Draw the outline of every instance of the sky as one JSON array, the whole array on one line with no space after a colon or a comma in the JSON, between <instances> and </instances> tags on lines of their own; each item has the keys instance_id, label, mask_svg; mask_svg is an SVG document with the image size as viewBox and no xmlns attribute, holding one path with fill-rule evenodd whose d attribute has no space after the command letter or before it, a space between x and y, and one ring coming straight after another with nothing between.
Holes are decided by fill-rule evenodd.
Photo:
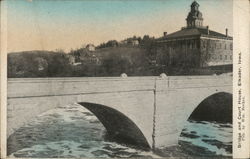
<instances>
[{"instance_id":1,"label":"sky","mask_svg":"<svg viewBox=\"0 0 250 159\"><path fill-rule=\"evenodd\" d=\"M90 43L96 45L109 40L122 40L134 36L141 36L148 35L156 37L161 37L165 31L169 33L177 31L182 27L186 26L186 18L193 0L7 0L7 46L8 52L13 52L33 50L52 50L61 49L67 52L73 49L79 48L82 46ZM209 25L210 29L218 32L225 33L225 28L229 28L229 36L233 33L232 19L233 15L232 8L232 0L196 0L200 5L199 9L202 13L204 18L203 25Z\"/></svg>"}]
</instances>

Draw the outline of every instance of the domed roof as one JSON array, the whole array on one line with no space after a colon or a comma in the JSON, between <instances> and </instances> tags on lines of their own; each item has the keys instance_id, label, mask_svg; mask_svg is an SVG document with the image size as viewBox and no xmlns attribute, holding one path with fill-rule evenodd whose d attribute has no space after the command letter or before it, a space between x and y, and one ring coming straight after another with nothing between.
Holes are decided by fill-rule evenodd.
<instances>
[{"instance_id":1,"label":"domed roof","mask_svg":"<svg viewBox=\"0 0 250 159\"><path fill-rule=\"evenodd\" d=\"M200 5L195 1L191 4L191 7L198 6Z\"/></svg>"},{"instance_id":2,"label":"domed roof","mask_svg":"<svg viewBox=\"0 0 250 159\"><path fill-rule=\"evenodd\" d=\"M199 10L199 5L196 1L193 1L192 5L191 3L191 9L186 19L187 23L187 26L190 27L194 27L198 26L199 27L203 25L203 21L202 14Z\"/></svg>"}]
</instances>

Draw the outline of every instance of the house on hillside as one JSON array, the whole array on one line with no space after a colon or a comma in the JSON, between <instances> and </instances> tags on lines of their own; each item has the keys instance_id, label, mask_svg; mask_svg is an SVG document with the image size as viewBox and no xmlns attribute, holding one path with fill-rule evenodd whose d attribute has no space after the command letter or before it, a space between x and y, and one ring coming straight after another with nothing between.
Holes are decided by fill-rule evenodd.
<instances>
[{"instance_id":1,"label":"house on hillside","mask_svg":"<svg viewBox=\"0 0 250 159\"><path fill-rule=\"evenodd\" d=\"M126 40L123 40L119 42L119 46L127 46L128 44L127 38Z\"/></svg>"},{"instance_id":2,"label":"house on hillside","mask_svg":"<svg viewBox=\"0 0 250 159\"><path fill-rule=\"evenodd\" d=\"M95 46L92 44L88 44L86 47L87 50L90 51L95 51Z\"/></svg>"},{"instance_id":3,"label":"house on hillside","mask_svg":"<svg viewBox=\"0 0 250 159\"><path fill-rule=\"evenodd\" d=\"M98 65L100 64L100 60L99 59L95 54L93 51L90 51L86 48L82 48L81 50L80 48L74 56L75 57L75 61L74 65L85 64L91 64Z\"/></svg>"},{"instance_id":4,"label":"house on hillside","mask_svg":"<svg viewBox=\"0 0 250 159\"><path fill-rule=\"evenodd\" d=\"M139 44L139 40L137 39L130 39L128 42L129 45L134 46L138 46Z\"/></svg>"},{"instance_id":5,"label":"house on hillside","mask_svg":"<svg viewBox=\"0 0 250 159\"><path fill-rule=\"evenodd\" d=\"M169 34L165 31L162 37L156 40L157 63L163 64L169 66L180 66L202 67L220 65L225 65L232 64L233 48L233 37L228 35L228 29L225 29L225 33L220 33L212 30L207 26L203 26L203 18L202 14L199 10L199 5L195 0L191 5L191 9L186 19L187 26L176 32Z\"/></svg>"},{"instance_id":6,"label":"house on hillside","mask_svg":"<svg viewBox=\"0 0 250 159\"><path fill-rule=\"evenodd\" d=\"M134 37L133 38L129 38L125 40L123 40L119 43L121 47L122 46L138 46L139 45L139 41L138 38Z\"/></svg>"}]
</instances>

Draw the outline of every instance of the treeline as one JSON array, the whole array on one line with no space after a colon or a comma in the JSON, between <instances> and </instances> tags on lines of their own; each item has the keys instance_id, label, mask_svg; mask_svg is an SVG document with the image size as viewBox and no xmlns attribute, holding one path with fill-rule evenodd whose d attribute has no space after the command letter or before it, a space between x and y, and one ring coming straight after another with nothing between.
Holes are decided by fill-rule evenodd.
<instances>
[{"instance_id":1,"label":"treeline","mask_svg":"<svg viewBox=\"0 0 250 159\"><path fill-rule=\"evenodd\" d=\"M137 41L139 43L135 45L141 47L148 47L148 46L153 44L155 42L155 38L153 37L148 36L150 35L144 35L143 38L135 36L127 38L119 42L116 40L110 40L106 42L102 43L96 47L99 49L101 48L114 47L125 46L129 46L133 45L133 41Z\"/></svg>"},{"instance_id":2,"label":"treeline","mask_svg":"<svg viewBox=\"0 0 250 159\"><path fill-rule=\"evenodd\" d=\"M159 74L164 73L168 75L202 75L217 74L224 73L232 71L232 65L203 68L169 67L158 65L152 64L150 59L146 56L147 52L146 49L138 48L133 48L120 47L116 48L102 49L96 51L95 56L99 59L99 63L93 62L88 62L88 59L76 65L72 64L69 59L70 55L62 52L38 51L34 51L15 53L8 53L8 77L11 78L32 77L30 78L39 77L93 77L116 76L120 76L121 73L125 73L129 76L159 76Z\"/></svg>"},{"instance_id":3,"label":"treeline","mask_svg":"<svg viewBox=\"0 0 250 159\"><path fill-rule=\"evenodd\" d=\"M232 65L224 66L201 68L190 68L182 66L169 66L155 62L157 55L155 49L156 47L155 38L146 35L141 38L135 36L124 40L129 43L123 43L124 45L119 44L116 40L111 40L98 46L95 51L89 51L87 48L83 47L76 49L72 49L69 53L65 53L63 50L51 51L29 51L14 53L8 53L8 78L34 77L83 77L116 76L120 76L121 73L125 73L129 76L157 76L162 73L166 73L168 75L206 75L232 72ZM131 40L138 40L138 45L131 47L129 46Z\"/></svg>"},{"instance_id":4,"label":"treeline","mask_svg":"<svg viewBox=\"0 0 250 159\"><path fill-rule=\"evenodd\" d=\"M34 51L15 53L8 53L8 78L33 77L78 77L107 76L120 76L121 73L126 73L131 76L152 75L152 72L149 70L150 64L148 60L145 55L146 51L140 48L128 48L123 47L119 48L114 48L99 50L94 54L87 56L84 56L80 64L75 65L70 62L70 58L73 58L68 54L60 52L38 51ZM97 62L91 62L92 56L94 55L99 61Z\"/></svg>"},{"instance_id":5,"label":"treeline","mask_svg":"<svg viewBox=\"0 0 250 159\"><path fill-rule=\"evenodd\" d=\"M42 51L28 51L30 52L10 53L8 54L7 65L8 63L7 69L8 77L49 77L66 76L71 72L70 67L69 61L65 53L60 52Z\"/></svg>"}]
</instances>

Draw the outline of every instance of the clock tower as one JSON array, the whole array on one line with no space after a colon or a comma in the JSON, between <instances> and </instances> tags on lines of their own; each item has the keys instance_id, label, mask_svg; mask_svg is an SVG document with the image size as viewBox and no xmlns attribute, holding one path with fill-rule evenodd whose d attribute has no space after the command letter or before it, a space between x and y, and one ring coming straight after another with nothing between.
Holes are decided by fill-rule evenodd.
<instances>
[{"instance_id":1,"label":"clock tower","mask_svg":"<svg viewBox=\"0 0 250 159\"><path fill-rule=\"evenodd\" d=\"M202 14L199 10L199 5L195 0L191 5L191 10L188 15L186 19L187 23L187 27L189 28L196 27L202 27L203 25L203 21Z\"/></svg>"}]
</instances>

